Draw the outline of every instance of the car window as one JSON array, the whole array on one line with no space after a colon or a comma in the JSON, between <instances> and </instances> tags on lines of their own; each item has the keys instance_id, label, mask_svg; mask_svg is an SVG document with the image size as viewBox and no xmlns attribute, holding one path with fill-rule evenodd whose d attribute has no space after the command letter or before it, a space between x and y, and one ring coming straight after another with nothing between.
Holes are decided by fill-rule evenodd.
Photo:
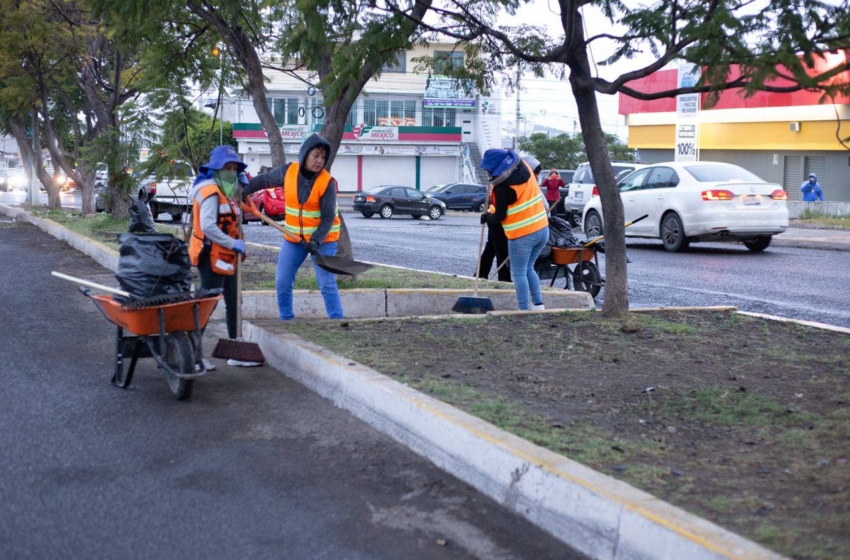
<instances>
[{"instance_id":1,"label":"car window","mask_svg":"<svg viewBox=\"0 0 850 560\"><path fill-rule=\"evenodd\" d=\"M384 192L387 187L383 186L377 186L368 190L367 192L377 194L386 194L388 193Z\"/></svg>"},{"instance_id":2,"label":"car window","mask_svg":"<svg viewBox=\"0 0 850 560\"><path fill-rule=\"evenodd\" d=\"M666 167L656 167L658 168L653 168L650 176L644 186L646 189L669 188L677 186L679 182L678 176L673 169Z\"/></svg>"},{"instance_id":3,"label":"car window","mask_svg":"<svg viewBox=\"0 0 850 560\"><path fill-rule=\"evenodd\" d=\"M390 190L389 195L393 197L402 198L406 198L407 194L406 196L405 189L402 187L395 187L391 189Z\"/></svg>"},{"instance_id":4,"label":"car window","mask_svg":"<svg viewBox=\"0 0 850 560\"><path fill-rule=\"evenodd\" d=\"M635 172L627 176L622 181L618 183L618 187L621 192L626 192L638 190L642 188L651 170L647 169Z\"/></svg>"},{"instance_id":5,"label":"car window","mask_svg":"<svg viewBox=\"0 0 850 560\"><path fill-rule=\"evenodd\" d=\"M574 179L575 183L590 183L593 179L592 174L589 168L585 168L580 170L576 172Z\"/></svg>"},{"instance_id":6,"label":"car window","mask_svg":"<svg viewBox=\"0 0 850 560\"><path fill-rule=\"evenodd\" d=\"M711 164L697 164L685 166L685 168L697 181L702 182L729 181L752 182L765 182L761 178L742 168L736 165L721 163L713 163Z\"/></svg>"},{"instance_id":7,"label":"car window","mask_svg":"<svg viewBox=\"0 0 850 560\"><path fill-rule=\"evenodd\" d=\"M420 200L425 197L418 191L414 189L410 188L405 188L406 196L415 200Z\"/></svg>"}]
</instances>

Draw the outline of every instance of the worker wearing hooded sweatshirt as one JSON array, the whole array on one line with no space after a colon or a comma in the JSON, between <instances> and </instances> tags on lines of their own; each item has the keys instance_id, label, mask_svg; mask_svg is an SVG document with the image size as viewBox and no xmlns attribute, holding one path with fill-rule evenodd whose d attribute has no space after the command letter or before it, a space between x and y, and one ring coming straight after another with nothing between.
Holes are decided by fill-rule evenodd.
<instances>
[{"instance_id":1,"label":"worker wearing hooded sweatshirt","mask_svg":"<svg viewBox=\"0 0 850 560\"><path fill-rule=\"evenodd\" d=\"M283 185L285 201L285 234L281 245L276 274L276 286L280 320L290 320L294 318L293 295L296 273L305 260L308 254L335 255L340 233L340 221L336 198L338 187L337 182L324 167L332 149L330 144L318 134L313 134L305 140L301 147L298 162L277 167L251 180L245 190L245 196L265 188ZM314 261L313 266L329 319L343 319L343 311L340 296L334 275L318 266Z\"/></svg>"},{"instance_id":2,"label":"worker wearing hooded sweatshirt","mask_svg":"<svg viewBox=\"0 0 850 560\"><path fill-rule=\"evenodd\" d=\"M824 201L823 191L818 181L815 173L811 173L809 176L807 181L802 184L800 189L803 194L803 201L807 202Z\"/></svg>"}]
</instances>

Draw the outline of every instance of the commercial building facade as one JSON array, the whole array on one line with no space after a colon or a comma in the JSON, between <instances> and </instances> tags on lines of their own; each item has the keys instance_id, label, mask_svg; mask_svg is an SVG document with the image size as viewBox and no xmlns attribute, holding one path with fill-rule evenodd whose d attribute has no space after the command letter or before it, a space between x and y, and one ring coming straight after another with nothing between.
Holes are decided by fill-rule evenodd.
<instances>
[{"instance_id":1,"label":"commercial building facade","mask_svg":"<svg viewBox=\"0 0 850 560\"><path fill-rule=\"evenodd\" d=\"M829 201L850 201L850 143L843 143L839 140L850 137L850 97L841 96L834 99L825 99L822 92L804 90L790 93L758 92L746 98L741 89L732 89L721 93L717 102L711 108L705 109L706 94L702 94L702 107L697 118L699 160L722 161L740 165L768 181L782 184L792 201L801 199L800 187L809 173L816 173ZM638 149L642 164L674 160L676 98L642 101L620 94L618 111L626 117L629 147ZM677 88L677 69L660 71L631 85L640 92L658 92ZM820 72L847 60L848 53L824 55L814 70ZM847 82L850 77L845 73L835 79Z\"/></svg>"},{"instance_id":2,"label":"commercial building facade","mask_svg":"<svg viewBox=\"0 0 850 560\"><path fill-rule=\"evenodd\" d=\"M380 76L370 80L349 114L342 142L331 170L343 192L361 191L383 184L399 184L423 190L435 184L477 179L475 166L485 148L501 146L501 125L497 94L491 99L465 93L453 80L413 72L416 57L443 56L462 60L463 53L453 53L451 45L431 44L400 53L395 64L386 66ZM281 130L287 161L296 160L303 138L321 130L325 118L321 92L289 74L277 71L267 71L268 102ZM233 136L238 142L238 151L248 165L249 172L256 173L262 166L272 166L267 135L260 123L250 99L237 96L224 104L224 118L233 123ZM316 77L304 72L298 74L308 82Z\"/></svg>"}]
</instances>

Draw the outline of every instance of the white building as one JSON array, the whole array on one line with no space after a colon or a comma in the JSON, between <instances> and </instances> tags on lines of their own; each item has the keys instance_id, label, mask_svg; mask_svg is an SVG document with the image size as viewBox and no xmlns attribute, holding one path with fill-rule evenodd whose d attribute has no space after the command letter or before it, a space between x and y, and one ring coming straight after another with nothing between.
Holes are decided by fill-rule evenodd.
<instances>
[{"instance_id":1,"label":"white building","mask_svg":"<svg viewBox=\"0 0 850 560\"><path fill-rule=\"evenodd\" d=\"M365 190L381 184L400 184L424 190L433 185L455 181L477 181L476 166L484 149L501 146L500 97L496 91L491 98L465 94L452 80L414 73L414 58L436 54L462 60L463 52L452 52L452 45L432 44L426 47L419 46L400 55L396 65L386 67L380 76L369 81L349 114L343 140L331 170L343 192ZM288 161L295 161L303 138L321 130L324 114L321 92L285 73L266 70L268 100L281 131ZM269 144L250 99L238 96L224 102L224 119L233 123L233 136L239 143L238 151L253 175L263 166L272 166ZM301 75L309 81L308 72Z\"/></svg>"}]
</instances>

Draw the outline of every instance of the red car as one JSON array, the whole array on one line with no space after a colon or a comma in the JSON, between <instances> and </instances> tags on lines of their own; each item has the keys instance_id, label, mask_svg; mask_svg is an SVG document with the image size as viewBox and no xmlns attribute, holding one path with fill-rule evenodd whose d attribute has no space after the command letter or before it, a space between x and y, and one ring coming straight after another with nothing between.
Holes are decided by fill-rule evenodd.
<instances>
[{"instance_id":1,"label":"red car","mask_svg":"<svg viewBox=\"0 0 850 560\"><path fill-rule=\"evenodd\" d=\"M282 221L285 217L285 203L283 187L279 186L260 190L250 195L250 197L254 204L262 213L276 221ZM243 218L243 222L254 221L260 221L259 217L249 212L245 212ZM266 226L265 222L261 222Z\"/></svg>"}]
</instances>

